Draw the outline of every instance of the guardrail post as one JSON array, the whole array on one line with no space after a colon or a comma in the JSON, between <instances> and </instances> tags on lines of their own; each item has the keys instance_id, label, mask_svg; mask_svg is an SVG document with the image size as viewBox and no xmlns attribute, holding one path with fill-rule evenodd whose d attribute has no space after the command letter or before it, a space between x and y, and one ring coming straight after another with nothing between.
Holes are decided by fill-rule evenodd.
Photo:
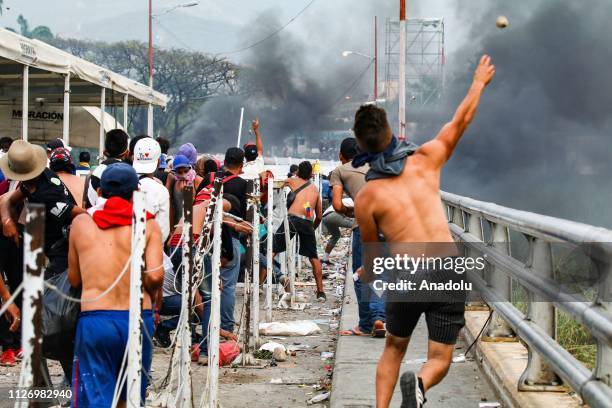
<instances>
[{"instance_id":1,"label":"guardrail post","mask_svg":"<svg viewBox=\"0 0 612 408\"><path fill-rule=\"evenodd\" d=\"M597 339L597 351L596 366L594 372L594 377L612 388L612 347L604 341ZM597 266L603 279L599 285L597 299L595 302L599 307L605 310L609 313L612 313L612 259L606 263L599 263Z\"/></svg>"},{"instance_id":2,"label":"guardrail post","mask_svg":"<svg viewBox=\"0 0 612 408\"><path fill-rule=\"evenodd\" d=\"M43 251L44 246L45 208L40 204L27 204L26 221L23 244L24 256L23 270L24 274L23 283L23 303L22 342L23 358L19 383L19 387L27 388L44 386L44 379L40 370L42 353L42 316L44 281L43 273L45 259ZM21 401L15 405L19 407L29 407L28 401ZM24 117L28 114L24 110Z\"/></svg>"},{"instance_id":3,"label":"guardrail post","mask_svg":"<svg viewBox=\"0 0 612 408\"><path fill-rule=\"evenodd\" d=\"M182 264L183 268L182 279L182 301L181 303L182 313L186 313L186 317L182 321L182 333L182 337L178 340L180 347L180 364L179 389L181 389L181 407L193 406L192 395L191 368L191 355L190 351L191 341L191 318L192 314L194 281L193 272L193 258L192 254L193 242L193 204L194 198L193 191L193 186L186 186L183 191L183 221Z\"/></svg>"},{"instance_id":4,"label":"guardrail post","mask_svg":"<svg viewBox=\"0 0 612 408\"><path fill-rule=\"evenodd\" d=\"M483 341L495 342L504 341L515 341L516 337L510 326L497 312L493 312L493 315L483 336ZM488 273L484 273L488 284L493 287L500 301L511 301L511 279L503 271L499 271L494 265L488 263ZM497 250L505 254L510 255L509 240L509 235L507 227L489 221L491 226L492 234L492 246Z\"/></svg>"},{"instance_id":5,"label":"guardrail post","mask_svg":"<svg viewBox=\"0 0 612 408\"><path fill-rule=\"evenodd\" d=\"M518 387L519 391L563 391L561 380L544 358L534 351L527 344L528 352L528 361L527 366L519 380ZM552 303L553 300L528 291L528 308L526 319L531 321L539 327L554 340L556 336L556 322L555 309ZM525 266L531 269L533 273L547 279L554 279L553 261L550 243L530 236L526 236L529 243L529 256Z\"/></svg>"},{"instance_id":6,"label":"guardrail post","mask_svg":"<svg viewBox=\"0 0 612 408\"><path fill-rule=\"evenodd\" d=\"M467 213L467 232L474 236L480 241L484 241L484 237L481 217L475 214ZM468 293L467 308L469 310L488 310L488 309L477 291L471 291ZM480 252L472 248L468 247L466 255L474 259L482 255ZM484 279L484 270L480 272L476 272L480 277Z\"/></svg>"},{"instance_id":7,"label":"guardrail post","mask_svg":"<svg viewBox=\"0 0 612 408\"><path fill-rule=\"evenodd\" d=\"M267 283L266 292L266 322L272 322L272 282L274 263L273 256L273 241L274 231L273 227L274 191L274 176L270 176L268 179L268 189L267 212L267 224L266 254L267 274L266 279Z\"/></svg>"},{"instance_id":8,"label":"guardrail post","mask_svg":"<svg viewBox=\"0 0 612 408\"><path fill-rule=\"evenodd\" d=\"M259 293L259 279L260 265L259 261L260 247L259 235L260 233L260 215L259 211L260 189L259 178L253 181L253 189L250 197L249 210L247 210L248 218L252 224L253 230L251 242L252 250L252 289L251 294L252 326L252 345L257 349L259 341Z\"/></svg>"},{"instance_id":9,"label":"guardrail post","mask_svg":"<svg viewBox=\"0 0 612 408\"><path fill-rule=\"evenodd\" d=\"M140 407L145 402L141 400L142 362L142 341L141 320L143 295L142 286L142 272L145 266L144 256L145 246L146 224L145 198L143 193L139 191L135 191L133 195L133 215L131 248L132 256L130 274L130 297L129 320L128 356L127 373L127 407Z\"/></svg>"}]
</instances>

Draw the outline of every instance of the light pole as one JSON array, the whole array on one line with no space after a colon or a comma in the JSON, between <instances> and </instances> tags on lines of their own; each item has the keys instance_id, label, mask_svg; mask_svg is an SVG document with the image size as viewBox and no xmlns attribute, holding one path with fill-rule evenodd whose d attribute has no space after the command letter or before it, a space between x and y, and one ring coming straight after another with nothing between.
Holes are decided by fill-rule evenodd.
<instances>
[{"instance_id":1,"label":"light pole","mask_svg":"<svg viewBox=\"0 0 612 408\"><path fill-rule=\"evenodd\" d=\"M374 56L370 56L356 51L343 51L342 54L343 57L347 57L350 55L357 55L374 61L374 101L378 101L378 51L377 28L377 18L375 15L374 26Z\"/></svg>"},{"instance_id":2,"label":"light pole","mask_svg":"<svg viewBox=\"0 0 612 408\"><path fill-rule=\"evenodd\" d=\"M406 0L400 0L400 19L399 28L400 32L399 51L399 80L398 84L399 90L399 132L398 139L401 141L406 139L406 72Z\"/></svg>"},{"instance_id":3,"label":"light pole","mask_svg":"<svg viewBox=\"0 0 612 408\"><path fill-rule=\"evenodd\" d=\"M153 13L153 0L149 0L149 48L148 52L149 68L149 84L152 93L153 89L153 18L156 17L167 14L177 9L196 6L200 3L197 1L193 1L177 5L159 14L155 15ZM153 137L153 105L149 103L148 108L147 134Z\"/></svg>"}]
</instances>

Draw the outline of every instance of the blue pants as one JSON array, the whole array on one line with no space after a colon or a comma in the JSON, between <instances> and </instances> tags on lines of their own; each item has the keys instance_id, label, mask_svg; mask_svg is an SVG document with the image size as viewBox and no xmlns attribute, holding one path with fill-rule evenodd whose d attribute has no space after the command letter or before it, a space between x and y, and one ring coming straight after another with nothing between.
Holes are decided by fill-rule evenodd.
<instances>
[{"instance_id":1,"label":"blue pants","mask_svg":"<svg viewBox=\"0 0 612 408\"><path fill-rule=\"evenodd\" d=\"M240 251L241 245L239 239L235 237L232 237L233 251L233 258L230 263L221 269L221 279L223 286L221 293L221 308L220 312L221 318L221 328L229 332L233 332L235 323L234 314L235 303L236 301L235 291L240 269Z\"/></svg>"},{"instance_id":2,"label":"blue pants","mask_svg":"<svg viewBox=\"0 0 612 408\"><path fill-rule=\"evenodd\" d=\"M385 321L385 301L384 296L378 296L373 290L370 284L364 283L358 278L354 283L354 287L358 303L359 321L359 326L362 331L367 332L371 332L374 322L377 320ZM354 274L357 269L363 265L363 246L361 240L360 230L358 228L353 231L352 248L352 270Z\"/></svg>"},{"instance_id":3,"label":"blue pants","mask_svg":"<svg viewBox=\"0 0 612 408\"><path fill-rule=\"evenodd\" d=\"M72 407L106 408L111 406L115 387L118 377L128 339L129 311L100 310L81 312L77 326L73 367L72 396ZM149 332L142 334L142 363L141 402L137 405L144 406L148 374L151 366L152 356L152 345L150 339L153 335L154 327L152 310L144 310L141 317L145 323L141 330ZM121 399L126 400L126 386L121 391Z\"/></svg>"},{"instance_id":4,"label":"blue pants","mask_svg":"<svg viewBox=\"0 0 612 408\"><path fill-rule=\"evenodd\" d=\"M182 301L182 296L177 294L170 296L164 296L162 303L162 307L159 313L161 317L162 316L173 316L169 319L161 320L160 325L161 327L168 332L176 329L177 327L181 311Z\"/></svg>"}]
</instances>

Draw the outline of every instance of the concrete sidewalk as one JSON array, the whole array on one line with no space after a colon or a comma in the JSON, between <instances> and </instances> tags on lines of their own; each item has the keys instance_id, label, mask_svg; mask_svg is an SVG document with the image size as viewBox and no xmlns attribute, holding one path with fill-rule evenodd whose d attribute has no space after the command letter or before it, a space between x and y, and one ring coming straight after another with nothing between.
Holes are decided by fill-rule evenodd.
<instances>
[{"instance_id":1,"label":"concrete sidewalk","mask_svg":"<svg viewBox=\"0 0 612 408\"><path fill-rule=\"evenodd\" d=\"M376 365L384 347L384 339L375 339L367 337L347 336L340 336L337 347L332 385L331 408L340 408L375 407L375 385ZM478 407L481 401L498 401L497 397L476 362L453 363L445 380L427 393L426 407L431 408L437 407L470 408ZM423 317L415 330L400 372L408 370L418 371L427 354L427 330ZM345 286L345 297L340 325L340 330L347 330L356 325L358 321L358 313L352 278L348 275ZM399 407L401 403L401 396L398 385L390 406ZM461 338L454 355L464 353L466 346Z\"/></svg>"}]
</instances>

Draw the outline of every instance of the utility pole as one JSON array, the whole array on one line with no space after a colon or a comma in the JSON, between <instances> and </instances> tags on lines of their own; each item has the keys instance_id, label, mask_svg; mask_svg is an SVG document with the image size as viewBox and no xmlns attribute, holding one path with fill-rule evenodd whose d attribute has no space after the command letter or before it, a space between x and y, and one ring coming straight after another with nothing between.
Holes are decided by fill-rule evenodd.
<instances>
[{"instance_id":1,"label":"utility pole","mask_svg":"<svg viewBox=\"0 0 612 408\"><path fill-rule=\"evenodd\" d=\"M378 43L377 16L375 16L374 21L374 101L376 105L378 98Z\"/></svg>"},{"instance_id":2,"label":"utility pole","mask_svg":"<svg viewBox=\"0 0 612 408\"><path fill-rule=\"evenodd\" d=\"M399 51L399 81L398 85L399 89L399 118L399 132L398 139L401 141L406 139L406 39L406 0L400 0L400 19L399 28L400 32Z\"/></svg>"},{"instance_id":3,"label":"utility pole","mask_svg":"<svg viewBox=\"0 0 612 408\"><path fill-rule=\"evenodd\" d=\"M149 87L151 88L151 92L153 92L153 38L152 31L153 19L152 0L149 0ZM150 137L154 137L153 130L153 105L149 103L148 105L147 126L147 133Z\"/></svg>"}]
</instances>

